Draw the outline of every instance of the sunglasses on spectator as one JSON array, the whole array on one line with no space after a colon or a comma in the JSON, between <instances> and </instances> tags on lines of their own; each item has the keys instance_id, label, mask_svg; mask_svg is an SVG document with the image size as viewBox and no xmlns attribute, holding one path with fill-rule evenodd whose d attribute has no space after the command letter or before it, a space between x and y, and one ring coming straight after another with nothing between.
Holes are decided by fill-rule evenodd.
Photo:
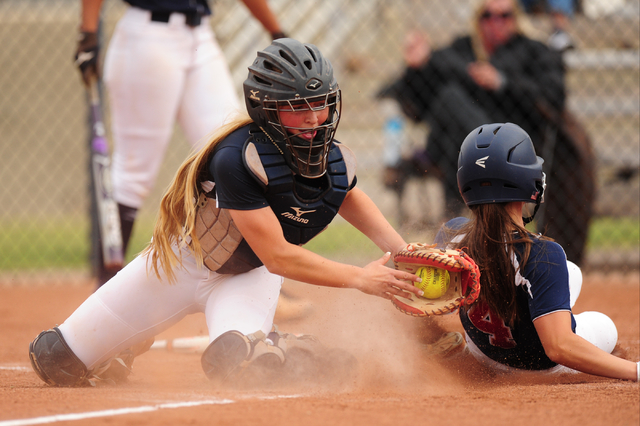
<instances>
[{"instance_id":1,"label":"sunglasses on spectator","mask_svg":"<svg viewBox=\"0 0 640 426\"><path fill-rule=\"evenodd\" d=\"M484 11L480 16L480 20L488 20L492 18L499 18L504 20L512 18L515 14L511 11L499 13L493 13L488 11Z\"/></svg>"}]
</instances>

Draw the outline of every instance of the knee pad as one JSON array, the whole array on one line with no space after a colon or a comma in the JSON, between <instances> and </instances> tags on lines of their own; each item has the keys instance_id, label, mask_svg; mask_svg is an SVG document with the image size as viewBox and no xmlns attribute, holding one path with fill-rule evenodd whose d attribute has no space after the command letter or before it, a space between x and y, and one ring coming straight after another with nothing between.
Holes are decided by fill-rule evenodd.
<instances>
[{"instance_id":1,"label":"knee pad","mask_svg":"<svg viewBox=\"0 0 640 426\"><path fill-rule=\"evenodd\" d=\"M37 374L45 383L55 386L65 386L70 387L84 385L88 374L88 370L82 361L74 354L65 341L59 329L55 326L53 329L47 330L40 333L29 346L29 356L32 367Z\"/></svg>"},{"instance_id":2,"label":"knee pad","mask_svg":"<svg viewBox=\"0 0 640 426\"><path fill-rule=\"evenodd\" d=\"M284 362L284 350L276 346L270 345L265 342L265 334L261 331L256 332L246 336L234 330L225 333L216 338L205 350L201 358L202 368L209 379L214 381L223 382L231 378L236 374L251 364L258 365L271 369L278 369Z\"/></svg>"}]
</instances>

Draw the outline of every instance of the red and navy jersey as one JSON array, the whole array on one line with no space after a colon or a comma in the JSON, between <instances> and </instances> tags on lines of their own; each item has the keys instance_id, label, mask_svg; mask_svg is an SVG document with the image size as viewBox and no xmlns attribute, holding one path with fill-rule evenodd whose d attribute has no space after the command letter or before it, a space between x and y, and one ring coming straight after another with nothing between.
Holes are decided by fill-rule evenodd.
<instances>
[{"instance_id":1,"label":"red and navy jersey","mask_svg":"<svg viewBox=\"0 0 640 426\"><path fill-rule=\"evenodd\" d=\"M484 304L477 302L466 308L460 310L460 319L466 333L476 346L490 359L511 367L530 370L540 370L552 368L557 365L547 357L534 326L534 321L542 316L561 311L571 311L570 302L569 279L566 256L561 246L557 243L532 236L533 241L528 261L524 268L520 268L522 260L520 254L524 252L524 244L516 244L512 261L516 270L516 301L519 320L513 325L508 325ZM453 228L459 227L466 220L458 218L444 225ZM575 319L571 313L572 329L575 333ZM439 244L443 243L441 237Z\"/></svg>"}]
</instances>

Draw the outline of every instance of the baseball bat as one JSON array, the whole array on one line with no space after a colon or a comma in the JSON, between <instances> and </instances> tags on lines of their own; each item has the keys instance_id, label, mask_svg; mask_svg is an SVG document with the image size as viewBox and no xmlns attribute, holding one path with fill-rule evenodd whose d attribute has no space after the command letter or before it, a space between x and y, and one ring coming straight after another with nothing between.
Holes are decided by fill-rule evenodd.
<instances>
[{"instance_id":1,"label":"baseball bat","mask_svg":"<svg viewBox=\"0 0 640 426\"><path fill-rule=\"evenodd\" d=\"M96 202L99 230L102 248L104 266L108 268L119 268L123 266L124 258L119 214L117 204L113 198L108 142L105 136L105 128L102 116L102 106L97 79L93 78L87 88L90 102L91 140L90 144L91 156L91 165L94 186L93 191Z\"/></svg>"}]
</instances>

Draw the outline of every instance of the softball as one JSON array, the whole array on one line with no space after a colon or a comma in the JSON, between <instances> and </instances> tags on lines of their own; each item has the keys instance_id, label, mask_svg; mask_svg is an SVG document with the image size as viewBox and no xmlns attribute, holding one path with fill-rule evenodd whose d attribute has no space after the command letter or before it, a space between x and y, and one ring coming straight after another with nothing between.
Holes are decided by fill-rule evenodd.
<instances>
[{"instance_id":1,"label":"softball","mask_svg":"<svg viewBox=\"0 0 640 426\"><path fill-rule=\"evenodd\" d=\"M422 282L413 284L421 289L424 293L423 297L430 299L436 299L445 294L449 287L450 277L448 271L440 268L428 267L420 267L415 274L421 278Z\"/></svg>"}]
</instances>

